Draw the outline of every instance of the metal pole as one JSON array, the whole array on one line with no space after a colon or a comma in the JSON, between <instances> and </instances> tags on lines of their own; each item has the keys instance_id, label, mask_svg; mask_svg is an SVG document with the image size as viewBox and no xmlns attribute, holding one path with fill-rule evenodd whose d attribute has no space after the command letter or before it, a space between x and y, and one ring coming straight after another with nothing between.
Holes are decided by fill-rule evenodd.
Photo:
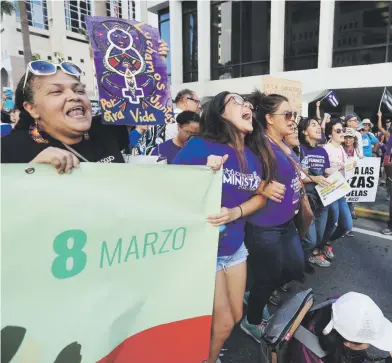
<instances>
[{"instance_id":1,"label":"metal pole","mask_svg":"<svg viewBox=\"0 0 392 363\"><path fill-rule=\"evenodd\" d=\"M389 52L390 35L391 31L390 32L392 13L392 2L389 2L388 13L388 18L387 31L386 48L386 53L385 60L386 64L388 62Z\"/></svg>"}]
</instances>

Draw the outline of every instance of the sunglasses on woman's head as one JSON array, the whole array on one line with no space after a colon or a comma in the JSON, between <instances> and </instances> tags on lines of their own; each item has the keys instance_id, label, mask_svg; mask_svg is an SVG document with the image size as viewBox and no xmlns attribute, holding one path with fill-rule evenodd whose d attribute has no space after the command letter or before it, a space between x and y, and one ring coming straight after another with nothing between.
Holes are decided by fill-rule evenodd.
<instances>
[{"instance_id":1,"label":"sunglasses on woman's head","mask_svg":"<svg viewBox=\"0 0 392 363\"><path fill-rule=\"evenodd\" d=\"M24 91L27 81L29 72L35 75L40 76L46 76L53 75L57 73L57 69L59 68L65 73L74 76L79 77L85 73L75 64L71 62L64 61L59 64L55 64L51 62L47 61L40 60L36 60L29 63L26 70L23 88Z\"/></svg>"},{"instance_id":2,"label":"sunglasses on woman's head","mask_svg":"<svg viewBox=\"0 0 392 363\"><path fill-rule=\"evenodd\" d=\"M285 121L291 121L294 117L294 121L297 117L297 112L286 112L282 114L270 114L273 115L279 115L284 116Z\"/></svg>"},{"instance_id":3,"label":"sunglasses on woman's head","mask_svg":"<svg viewBox=\"0 0 392 363\"><path fill-rule=\"evenodd\" d=\"M252 104L244 99L244 98L239 95L233 95L229 97L229 98L224 104L220 111L221 112L225 109L226 105L232 100L234 100L235 103L239 105L244 105L246 102L251 110L255 109L254 108Z\"/></svg>"}]
</instances>

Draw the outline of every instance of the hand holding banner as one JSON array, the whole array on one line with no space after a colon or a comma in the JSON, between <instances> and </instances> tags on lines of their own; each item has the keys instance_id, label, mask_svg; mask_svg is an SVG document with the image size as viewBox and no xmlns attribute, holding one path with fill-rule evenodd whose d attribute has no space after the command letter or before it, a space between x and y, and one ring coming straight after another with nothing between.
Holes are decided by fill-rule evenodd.
<instances>
[{"instance_id":1,"label":"hand holding banner","mask_svg":"<svg viewBox=\"0 0 392 363\"><path fill-rule=\"evenodd\" d=\"M337 200L343 197L350 191L350 187L343 176L340 172L336 171L326 179L331 183L327 187L323 187L317 184L316 189L324 206L328 206Z\"/></svg>"},{"instance_id":2,"label":"hand holding banner","mask_svg":"<svg viewBox=\"0 0 392 363\"><path fill-rule=\"evenodd\" d=\"M2 164L2 353L8 349L13 362L28 363L36 362L45 363L63 362L138 363L199 363L208 358L218 239L218 229L206 223L206 215L220 212L222 173L214 174L205 167L82 163L80 170L74 170L71 175L58 175L53 167L46 165L35 165L26 172L24 164ZM174 186L192 185L192 193L186 188Z\"/></svg>"}]
</instances>

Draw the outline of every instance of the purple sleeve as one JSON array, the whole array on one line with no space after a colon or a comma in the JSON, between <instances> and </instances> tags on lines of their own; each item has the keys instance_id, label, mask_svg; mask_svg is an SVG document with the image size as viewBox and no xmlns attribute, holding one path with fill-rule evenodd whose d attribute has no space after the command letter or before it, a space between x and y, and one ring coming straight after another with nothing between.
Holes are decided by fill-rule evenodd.
<instances>
[{"instance_id":1,"label":"purple sleeve","mask_svg":"<svg viewBox=\"0 0 392 363\"><path fill-rule=\"evenodd\" d=\"M206 146L205 140L198 138L193 138L189 140L179 152L173 162L173 164L188 165L206 165L207 163L208 152Z\"/></svg>"}]
</instances>

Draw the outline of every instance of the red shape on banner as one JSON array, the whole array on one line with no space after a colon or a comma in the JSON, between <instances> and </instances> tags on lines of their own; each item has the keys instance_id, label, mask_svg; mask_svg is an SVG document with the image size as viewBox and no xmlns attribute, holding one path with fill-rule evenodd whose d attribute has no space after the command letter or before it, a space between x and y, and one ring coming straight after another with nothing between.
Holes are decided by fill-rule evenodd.
<instances>
[{"instance_id":1,"label":"red shape on banner","mask_svg":"<svg viewBox=\"0 0 392 363\"><path fill-rule=\"evenodd\" d=\"M212 316L203 316L200 317L174 322L158 326L148 329L128 338L98 363L202 363L208 359L210 343L210 337Z\"/></svg>"}]
</instances>

